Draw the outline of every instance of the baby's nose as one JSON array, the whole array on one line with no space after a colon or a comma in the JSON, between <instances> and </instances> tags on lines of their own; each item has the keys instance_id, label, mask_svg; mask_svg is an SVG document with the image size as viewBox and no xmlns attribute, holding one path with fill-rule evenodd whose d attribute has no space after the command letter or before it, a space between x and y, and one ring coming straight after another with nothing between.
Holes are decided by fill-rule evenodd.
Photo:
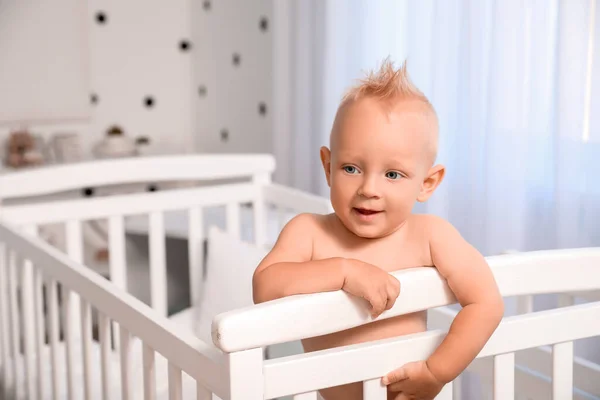
<instances>
[{"instance_id":1,"label":"baby's nose","mask_svg":"<svg viewBox=\"0 0 600 400\"><path fill-rule=\"evenodd\" d=\"M376 183L374 179L365 179L365 180L359 189L359 193L362 197L371 198L376 198L380 197L379 189L378 188Z\"/></svg>"}]
</instances>

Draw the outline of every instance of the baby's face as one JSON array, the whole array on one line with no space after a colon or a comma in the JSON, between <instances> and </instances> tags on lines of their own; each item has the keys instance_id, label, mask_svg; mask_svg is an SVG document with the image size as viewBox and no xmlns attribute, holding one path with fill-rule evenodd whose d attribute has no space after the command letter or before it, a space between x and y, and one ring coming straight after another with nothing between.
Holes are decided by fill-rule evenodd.
<instances>
[{"instance_id":1,"label":"baby's face","mask_svg":"<svg viewBox=\"0 0 600 400\"><path fill-rule=\"evenodd\" d=\"M433 161L431 141L435 138L437 126L434 118L427 113L424 105L416 101L407 101L396 105L389 111L377 99L365 98L348 105L339 113L333 128L331 142L331 153L326 149L321 150L325 169L329 166L328 180L331 190L331 200L335 212L346 227L360 237L373 238L385 236L397 230L410 214Z\"/></svg>"}]
</instances>

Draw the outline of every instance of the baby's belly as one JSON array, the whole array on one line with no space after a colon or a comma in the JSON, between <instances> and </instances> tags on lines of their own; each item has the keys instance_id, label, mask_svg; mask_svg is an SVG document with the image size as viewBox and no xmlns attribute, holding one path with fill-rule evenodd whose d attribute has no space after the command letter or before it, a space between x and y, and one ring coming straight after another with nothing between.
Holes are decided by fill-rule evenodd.
<instances>
[{"instance_id":1,"label":"baby's belly","mask_svg":"<svg viewBox=\"0 0 600 400\"><path fill-rule=\"evenodd\" d=\"M419 312L378 321L343 331L308 339L302 341L303 347L305 352L310 352L337 347L402 336L427 330L426 312ZM356 383L327 389L320 391L323 396L326 400L336 400L340 399L349 400L362 400L362 383Z\"/></svg>"}]
</instances>

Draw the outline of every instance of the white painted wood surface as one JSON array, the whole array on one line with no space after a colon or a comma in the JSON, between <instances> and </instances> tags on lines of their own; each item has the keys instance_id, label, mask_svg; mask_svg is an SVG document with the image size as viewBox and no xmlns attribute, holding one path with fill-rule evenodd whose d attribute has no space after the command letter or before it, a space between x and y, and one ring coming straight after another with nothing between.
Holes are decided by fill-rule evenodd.
<instances>
[{"instance_id":1,"label":"white painted wood surface","mask_svg":"<svg viewBox=\"0 0 600 400\"><path fill-rule=\"evenodd\" d=\"M213 322L213 340L220 349L228 352L264 346L275 343L282 343L325 334L355 327L372 321L362 302L342 291L307 295L298 295L260 304L249 310L234 311L220 315ZM492 257L487 258L503 296L512 296L536 293L552 293L566 291L590 290L600 287L600 276L597 272L600 261L600 248L544 251ZM455 303L456 299L438 272L432 268L412 268L391 273L401 282L402 290L393 308L382 313L378 320ZM278 321L278 329L263 330L273 320ZM327 318L331 314L341 316L338 318ZM245 332L241 336L235 332Z\"/></svg>"},{"instance_id":2,"label":"white painted wood surface","mask_svg":"<svg viewBox=\"0 0 600 400\"><path fill-rule=\"evenodd\" d=\"M514 353L508 353L504 354L500 354L493 357L494 363L494 391L493 389L494 400L514 400L515 396L514 380L515 360Z\"/></svg>"},{"instance_id":3,"label":"white painted wood surface","mask_svg":"<svg viewBox=\"0 0 600 400\"><path fill-rule=\"evenodd\" d=\"M267 154L202 154L194 155L160 156L87 161L75 164L48 166L0 175L0 199L6 199L44 195L87 187L144 182L191 181L213 180L254 176L260 174L271 174L275 168L274 156Z\"/></svg>"},{"instance_id":4,"label":"white painted wood surface","mask_svg":"<svg viewBox=\"0 0 600 400\"><path fill-rule=\"evenodd\" d=\"M573 342L569 341L570 342L557 343L553 345L553 362L552 366L553 370L552 379L553 395L553 399L571 400L573 395Z\"/></svg>"},{"instance_id":5,"label":"white painted wood surface","mask_svg":"<svg viewBox=\"0 0 600 400\"><path fill-rule=\"evenodd\" d=\"M247 183L230 184L190 189L178 189L161 192L143 193L105 197L79 199L50 202L42 204L33 204L15 205L3 208L1 214L3 219L20 225L31 224L45 224L63 222L68 220L99 219L107 218L116 215L132 215L147 214L157 211L174 211L199 206L207 207L212 206L219 206L235 201L241 203L253 201L260 191L260 187Z\"/></svg>"},{"instance_id":6,"label":"white painted wood surface","mask_svg":"<svg viewBox=\"0 0 600 400\"><path fill-rule=\"evenodd\" d=\"M166 247L164 229L164 221L162 212L155 211L150 214L150 234L149 238L150 260L150 272L151 300L152 308L158 312L162 316L167 316L166 267Z\"/></svg>"},{"instance_id":7,"label":"white painted wood surface","mask_svg":"<svg viewBox=\"0 0 600 400\"><path fill-rule=\"evenodd\" d=\"M520 350L516 355L516 363L519 367L515 371L515 382L521 382L520 388L522 396L528 396L533 399L543 399L551 397L552 387L547 385L547 381L551 379L553 374L553 355L552 348L548 346ZM595 364L580 357L573 357L573 371L574 386L583 392L600 398L600 365ZM442 307L434 310L429 310L428 317L428 329L436 329L447 330L458 312L448 307ZM488 373L493 370L493 359L476 359L468 368L468 371L475 373L489 382L493 383L493 376ZM536 371L534 376L526 371Z\"/></svg>"},{"instance_id":8,"label":"white painted wood surface","mask_svg":"<svg viewBox=\"0 0 600 400\"><path fill-rule=\"evenodd\" d=\"M174 323L160 316L146 305L125 293L115 290L110 282L74 261L61 252L37 238L24 237L4 224L0 224L0 240L19 253L27 254L29 259L42 270L45 275L67 287L77 288L79 295L101 312L110 318L117 321L123 332L128 332L163 354L171 363L182 370L209 390L221 396L228 391L225 379L225 359L215 348L202 342L187 330L178 328ZM58 347L56 343L56 333L53 328L52 333L54 361L53 373L60 371L57 364ZM51 301L50 316L55 329L58 323L56 306ZM56 296L56 285L50 285L50 296ZM53 375L53 384L60 384L60 376ZM18 328L18 323L13 323L10 330ZM125 350L121 349L122 354L127 354L127 345ZM58 396L58 389L55 385L55 392Z\"/></svg>"}]
</instances>

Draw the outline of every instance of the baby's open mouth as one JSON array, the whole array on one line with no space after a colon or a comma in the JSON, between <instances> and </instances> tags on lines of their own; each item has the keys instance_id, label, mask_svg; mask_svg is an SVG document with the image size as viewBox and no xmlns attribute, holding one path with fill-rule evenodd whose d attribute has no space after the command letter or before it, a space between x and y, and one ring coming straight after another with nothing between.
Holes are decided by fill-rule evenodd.
<instances>
[{"instance_id":1,"label":"baby's open mouth","mask_svg":"<svg viewBox=\"0 0 600 400\"><path fill-rule=\"evenodd\" d=\"M363 215L370 215L375 214L381 212L381 211L367 209L361 208L354 208L354 210Z\"/></svg>"}]
</instances>

